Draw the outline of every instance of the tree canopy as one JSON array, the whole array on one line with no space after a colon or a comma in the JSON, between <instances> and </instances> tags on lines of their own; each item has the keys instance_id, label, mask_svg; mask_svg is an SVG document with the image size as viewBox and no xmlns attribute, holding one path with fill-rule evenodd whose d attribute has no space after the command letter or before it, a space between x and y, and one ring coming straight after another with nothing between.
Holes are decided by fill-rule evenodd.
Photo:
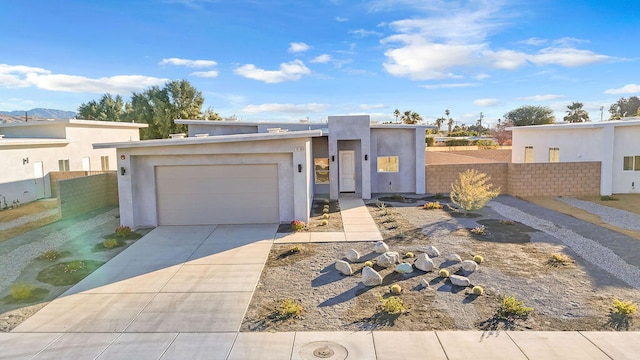
<instances>
[{"instance_id":1,"label":"tree canopy","mask_svg":"<svg viewBox=\"0 0 640 360\"><path fill-rule=\"evenodd\" d=\"M579 102L573 102L572 104L567 106L568 110L566 111L567 115L562 118L566 121L571 123L588 122L590 121L588 112L583 109L583 103Z\"/></svg>"},{"instance_id":2,"label":"tree canopy","mask_svg":"<svg viewBox=\"0 0 640 360\"><path fill-rule=\"evenodd\" d=\"M403 113L403 114L401 118L402 122L406 124L415 124L422 123L422 117L416 112L410 111L412 110L408 110Z\"/></svg>"},{"instance_id":3,"label":"tree canopy","mask_svg":"<svg viewBox=\"0 0 640 360\"><path fill-rule=\"evenodd\" d=\"M616 103L612 104L609 109L610 115L611 113L610 120L622 119L620 118L640 115L640 99L636 96L631 96L633 97L619 99Z\"/></svg>"},{"instance_id":4,"label":"tree canopy","mask_svg":"<svg viewBox=\"0 0 640 360\"><path fill-rule=\"evenodd\" d=\"M552 109L546 106L536 106L526 105L510 111L504 115L505 121L511 122L515 126L539 125L546 124L551 124L555 122L555 117Z\"/></svg>"},{"instance_id":5,"label":"tree canopy","mask_svg":"<svg viewBox=\"0 0 640 360\"><path fill-rule=\"evenodd\" d=\"M153 86L140 93L132 92L131 101L125 103L119 95L114 98L110 94L106 94L97 102L93 100L87 103L81 104L78 110L79 114L82 118L89 119L113 121L130 121L149 124L148 128L142 130L141 139L150 139L167 138L169 134L187 131L186 125L179 125L174 123L174 119L194 119L221 120L221 117L210 108L202 111L204 100L202 93L195 88L186 80L174 80L165 83L163 87Z\"/></svg>"}]
</instances>

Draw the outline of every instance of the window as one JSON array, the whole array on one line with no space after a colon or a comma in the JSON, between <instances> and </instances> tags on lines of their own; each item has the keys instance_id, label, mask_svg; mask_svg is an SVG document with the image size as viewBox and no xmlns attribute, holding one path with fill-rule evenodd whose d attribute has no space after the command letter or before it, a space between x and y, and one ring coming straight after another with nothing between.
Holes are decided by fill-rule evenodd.
<instances>
[{"instance_id":1,"label":"window","mask_svg":"<svg viewBox=\"0 0 640 360\"><path fill-rule=\"evenodd\" d=\"M314 161L315 180L315 184L329 184L329 158L315 158Z\"/></svg>"},{"instance_id":2,"label":"window","mask_svg":"<svg viewBox=\"0 0 640 360\"><path fill-rule=\"evenodd\" d=\"M634 166L633 161L634 163L634 157L632 156L625 156L623 159L623 170L627 171L628 170L634 170Z\"/></svg>"},{"instance_id":3,"label":"window","mask_svg":"<svg viewBox=\"0 0 640 360\"><path fill-rule=\"evenodd\" d=\"M527 163L532 163L533 161L533 146L525 146L525 155L524 162Z\"/></svg>"},{"instance_id":4,"label":"window","mask_svg":"<svg viewBox=\"0 0 640 360\"><path fill-rule=\"evenodd\" d=\"M61 159L63 160L59 160L59 171L70 171L69 163L69 159Z\"/></svg>"},{"instance_id":5,"label":"window","mask_svg":"<svg viewBox=\"0 0 640 360\"><path fill-rule=\"evenodd\" d=\"M377 166L378 172L398 172L399 170L399 160L398 156L386 156L384 157L378 157L377 160Z\"/></svg>"},{"instance_id":6,"label":"window","mask_svg":"<svg viewBox=\"0 0 640 360\"><path fill-rule=\"evenodd\" d=\"M640 171L640 156L636 156L634 157L635 161L634 159L635 166L634 170L636 171Z\"/></svg>"},{"instance_id":7,"label":"window","mask_svg":"<svg viewBox=\"0 0 640 360\"><path fill-rule=\"evenodd\" d=\"M109 156L101 156L101 170L104 171L108 171L109 169Z\"/></svg>"},{"instance_id":8,"label":"window","mask_svg":"<svg viewBox=\"0 0 640 360\"><path fill-rule=\"evenodd\" d=\"M560 152L559 148L555 147L553 148L549 148L549 162L559 162L559 158Z\"/></svg>"}]
</instances>

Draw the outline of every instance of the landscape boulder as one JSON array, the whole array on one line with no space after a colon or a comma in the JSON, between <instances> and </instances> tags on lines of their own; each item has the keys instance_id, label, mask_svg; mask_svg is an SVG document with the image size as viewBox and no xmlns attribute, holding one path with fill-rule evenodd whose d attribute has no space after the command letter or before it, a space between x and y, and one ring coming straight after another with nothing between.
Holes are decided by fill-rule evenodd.
<instances>
[{"instance_id":1,"label":"landscape boulder","mask_svg":"<svg viewBox=\"0 0 640 360\"><path fill-rule=\"evenodd\" d=\"M421 253L417 258L414 264L417 269L427 272L433 271L434 266L433 262L426 253Z\"/></svg>"},{"instance_id":2,"label":"landscape boulder","mask_svg":"<svg viewBox=\"0 0 640 360\"><path fill-rule=\"evenodd\" d=\"M400 256L398 252L385 252L377 257L376 260L376 264L381 267L386 268L393 266L400 261Z\"/></svg>"},{"instance_id":3,"label":"landscape boulder","mask_svg":"<svg viewBox=\"0 0 640 360\"><path fill-rule=\"evenodd\" d=\"M462 262L462 269L467 273L471 273L477 270L478 266L478 265L475 261L471 260L466 260Z\"/></svg>"},{"instance_id":4,"label":"landscape boulder","mask_svg":"<svg viewBox=\"0 0 640 360\"><path fill-rule=\"evenodd\" d=\"M453 253L449 255L448 260L452 262L456 262L457 263L462 262L462 258L457 254L455 253Z\"/></svg>"},{"instance_id":5,"label":"landscape boulder","mask_svg":"<svg viewBox=\"0 0 640 360\"><path fill-rule=\"evenodd\" d=\"M388 251L389 250L389 246L384 242L383 241L379 241L375 243L374 248L374 252L381 254L382 254Z\"/></svg>"},{"instance_id":6,"label":"landscape boulder","mask_svg":"<svg viewBox=\"0 0 640 360\"><path fill-rule=\"evenodd\" d=\"M425 251L428 256L432 258L434 257L438 257L440 256L440 252L439 251L435 246L431 245L425 250Z\"/></svg>"},{"instance_id":7,"label":"landscape boulder","mask_svg":"<svg viewBox=\"0 0 640 360\"><path fill-rule=\"evenodd\" d=\"M353 275L353 271L349 263L345 261L341 260L337 260L335 264L335 268L344 275L350 276Z\"/></svg>"},{"instance_id":8,"label":"landscape boulder","mask_svg":"<svg viewBox=\"0 0 640 360\"><path fill-rule=\"evenodd\" d=\"M465 287L470 286L470 282L468 278L463 276L453 274L453 275L448 276L450 281L453 285Z\"/></svg>"},{"instance_id":9,"label":"landscape boulder","mask_svg":"<svg viewBox=\"0 0 640 360\"><path fill-rule=\"evenodd\" d=\"M372 287L373 286L377 286L381 284L383 279L381 275L373 269L371 267L365 266L362 270L362 283L366 286Z\"/></svg>"},{"instance_id":10,"label":"landscape boulder","mask_svg":"<svg viewBox=\"0 0 640 360\"><path fill-rule=\"evenodd\" d=\"M413 267L411 264L407 263L401 263L395 266L395 272L397 272L401 274L409 274L413 272Z\"/></svg>"},{"instance_id":11,"label":"landscape boulder","mask_svg":"<svg viewBox=\"0 0 640 360\"><path fill-rule=\"evenodd\" d=\"M347 251L345 255L345 258L351 262L356 262L360 259L361 255L354 249L351 249Z\"/></svg>"}]
</instances>

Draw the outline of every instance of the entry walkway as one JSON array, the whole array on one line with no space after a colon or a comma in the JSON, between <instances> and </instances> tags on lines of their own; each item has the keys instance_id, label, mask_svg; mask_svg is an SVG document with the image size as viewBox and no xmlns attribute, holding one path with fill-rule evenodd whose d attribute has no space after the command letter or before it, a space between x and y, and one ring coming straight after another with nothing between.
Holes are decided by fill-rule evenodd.
<instances>
[{"instance_id":1,"label":"entry walkway","mask_svg":"<svg viewBox=\"0 0 640 360\"><path fill-rule=\"evenodd\" d=\"M340 197L339 203L343 226L343 232L307 232L285 233L278 233L276 237L275 243L294 243L337 242L377 241L382 240L382 236L362 199L356 198L346 198Z\"/></svg>"}]
</instances>

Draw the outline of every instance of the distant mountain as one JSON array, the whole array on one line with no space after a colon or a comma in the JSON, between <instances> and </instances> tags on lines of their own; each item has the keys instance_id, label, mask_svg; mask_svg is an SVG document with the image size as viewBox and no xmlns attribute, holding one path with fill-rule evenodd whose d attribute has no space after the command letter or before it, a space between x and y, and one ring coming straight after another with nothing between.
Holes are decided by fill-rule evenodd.
<instances>
[{"instance_id":1,"label":"distant mountain","mask_svg":"<svg viewBox=\"0 0 640 360\"><path fill-rule=\"evenodd\" d=\"M11 111L0 111L0 115L1 114L7 115L24 119L26 111L29 118L33 117L36 118L47 118L45 119L54 118L62 118L67 119L74 118L77 113L72 111L67 111L52 109L39 108L35 108L27 111L23 110Z\"/></svg>"}]
</instances>

